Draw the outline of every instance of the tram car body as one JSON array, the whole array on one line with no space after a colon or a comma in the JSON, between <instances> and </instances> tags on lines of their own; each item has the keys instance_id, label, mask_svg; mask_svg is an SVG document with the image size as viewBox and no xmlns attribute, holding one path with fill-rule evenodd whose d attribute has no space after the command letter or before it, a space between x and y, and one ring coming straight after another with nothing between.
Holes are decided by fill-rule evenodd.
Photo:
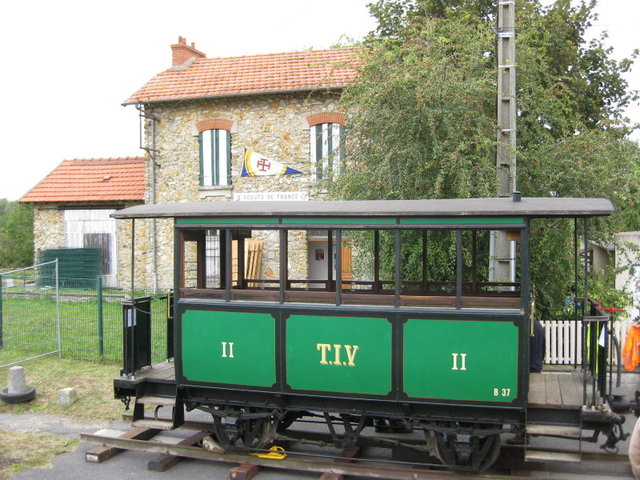
<instances>
[{"instance_id":1,"label":"tram car body","mask_svg":"<svg viewBox=\"0 0 640 480\"><path fill-rule=\"evenodd\" d=\"M426 449L447 465L476 471L485 469L496 459L502 433L524 434L533 421L549 428L571 426L607 435L609 446L619 439L621 418L604 408L596 408L585 393L578 406L571 409L535 407L530 400L530 355L531 317L530 250L531 220L539 217L588 218L613 213L611 202L603 199L521 198L441 200L289 202L223 202L138 206L119 211L113 216L124 219L174 218L175 248L175 282L172 312L174 378L153 378L152 367L129 366L115 382L116 397L128 400L135 397L134 420L145 421L144 404L173 404L174 412L168 423L175 428L184 421L184 411L196 408L212 413L214 439L224 448L234 444L260 449L295 420L313 415L325 420L337 447L354 445L364 428L382 420L424 431ZM491 236L503 235L509 245L511 278L490 280ZM259 268L248 276L248 241L258 238L269 244L271 261L267 274ZM296 272L296 261L314 256L323 262L324 274L311 278L311 267ZM312 236L323 235L324 249L313 249Z\"/></svg>"}]
</instances>

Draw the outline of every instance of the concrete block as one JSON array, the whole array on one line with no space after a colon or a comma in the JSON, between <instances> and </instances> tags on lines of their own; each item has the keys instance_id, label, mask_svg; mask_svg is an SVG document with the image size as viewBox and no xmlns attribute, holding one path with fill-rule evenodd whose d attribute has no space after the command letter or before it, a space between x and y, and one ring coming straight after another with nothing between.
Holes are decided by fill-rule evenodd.
<instances>
[{"instance_id":1,"label":"concrete block","mask_svg":"<svg viewBox=\"0 0 640 480\"><path fill-rule=\"evenodd\" d=\"M59 391L59 399L58 403L61 405L70 405L76 402L79 398L77 391L73 388L69 387L70 388L64 388Z\"/></svg>"},{"instance_id":2,"label":"concrete block","mask_svg":"<svg viewBox=\"0 0 640 480\"><path fill-rule=\"evenodd\" d=\"M8 394L21 394L26 392L30 389L27 386L25 377L24 368L20 366L14 366L9 369L8 382Z\"/></svg>"},{"instance_id":3,"label":"concrete block","mask_svg":"<svg viewBox=\"0 0 640 480\"><path fill-rule=\"evenodd\" d=\"M8 380L8 387L0 392L0 399L6 403L20 403L32 400L35 396L35 388L27 385L25 377L24 368L20 366L14 366L9 369Z\"/></svg>"}]
</instances>

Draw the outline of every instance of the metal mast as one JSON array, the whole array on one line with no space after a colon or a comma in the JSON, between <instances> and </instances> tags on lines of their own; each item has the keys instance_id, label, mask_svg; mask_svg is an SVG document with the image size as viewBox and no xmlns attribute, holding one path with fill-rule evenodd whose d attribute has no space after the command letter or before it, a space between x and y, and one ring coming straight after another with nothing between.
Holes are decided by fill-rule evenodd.
<instances>
[{"instance_id":1,"label":"metal mast","mask_svg":"<svg viewBox=\"0 0 640 480\"><path fill-rule=\"evenodd\" d=\"M499 0L497 16L497 61L498 71L497 86L498 90L497 105L497 141L496 160L498 187L498 197L509 197L516 189L516 81L515 48L515 0ZM514 244L506 240L506 233L502 231L493 231L492 236L491 246L490 281L515 280Z\"/></svg>"}]
</instances>

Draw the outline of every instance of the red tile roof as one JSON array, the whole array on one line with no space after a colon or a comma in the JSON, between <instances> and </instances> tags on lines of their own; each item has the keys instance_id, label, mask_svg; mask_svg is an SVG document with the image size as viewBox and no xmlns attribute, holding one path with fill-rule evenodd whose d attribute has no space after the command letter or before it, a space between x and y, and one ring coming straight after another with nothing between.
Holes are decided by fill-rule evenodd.
<instances>
[{"instance_id":1,"label":"red tile roof","mask_svg":"<svg viewBox=\"0 0 640 480\"><path fill-rule=\"evenodd\" d=\"M124 104L155 102L184 99L195 99L212 97L304 91L341 88L353 80L357 73L358 59L357 48L342 48L340 49L318 50L236 57L195 59L188 67L175 67L160 73L124 102Z\"/></svg>"},{"instance_id":2,"label":"red tile roof","mask_svg":"<svg viewBox=\"0 0 640 480\"><path fill-rule=\"evenodd\" d=\"M125 157L117 158L78 159L65 160L54 170L20 199L19 202L69 202L92 201L144 201L145 185L145 162L143 157Z\"/></svg>"}]
</instances>

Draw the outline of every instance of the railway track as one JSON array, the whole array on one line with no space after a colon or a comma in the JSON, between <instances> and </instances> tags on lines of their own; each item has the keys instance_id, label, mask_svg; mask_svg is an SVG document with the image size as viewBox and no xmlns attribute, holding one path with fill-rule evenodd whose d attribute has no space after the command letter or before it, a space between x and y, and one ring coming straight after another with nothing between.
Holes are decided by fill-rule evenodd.
<instances>
[{"instance_id":1,"label":"railway track","mask_svg":"<svg viewBox=\"0 0 640 480\"><path fill-rule=\"evenodd\" d=\"M232 449L225 452L205 448L211 425L199 422L189 422L173 432L146 427L135 427L129 430L101 430L93 434L81 434L82 440L100 445L86 452L86 461L100 463L125 450L142 451L155 454L146 467L154 471L166 471L184 458L213 462L219 466L232 464L225 477L234 480L247 480L256 476L259 480L261 471L278 471L292 475L306 471L306 478L315 474L322 480L337 480L345 478L375 478L395 480L447 480L459 478L470 480L482 479L487 480L537 478L618 480L631 477L626 454L583 453L581 463L553 462L524 462L524 448L515 446L504 446L497 462L488 472L477 474L445 470L434 458L417 448L417 440L364 435L356 448L341 451L332 447L330 436L321 433L292 431L278 437L276 442L284 452L256 451L249 452Z\"/></svg>"}]
</instances>

